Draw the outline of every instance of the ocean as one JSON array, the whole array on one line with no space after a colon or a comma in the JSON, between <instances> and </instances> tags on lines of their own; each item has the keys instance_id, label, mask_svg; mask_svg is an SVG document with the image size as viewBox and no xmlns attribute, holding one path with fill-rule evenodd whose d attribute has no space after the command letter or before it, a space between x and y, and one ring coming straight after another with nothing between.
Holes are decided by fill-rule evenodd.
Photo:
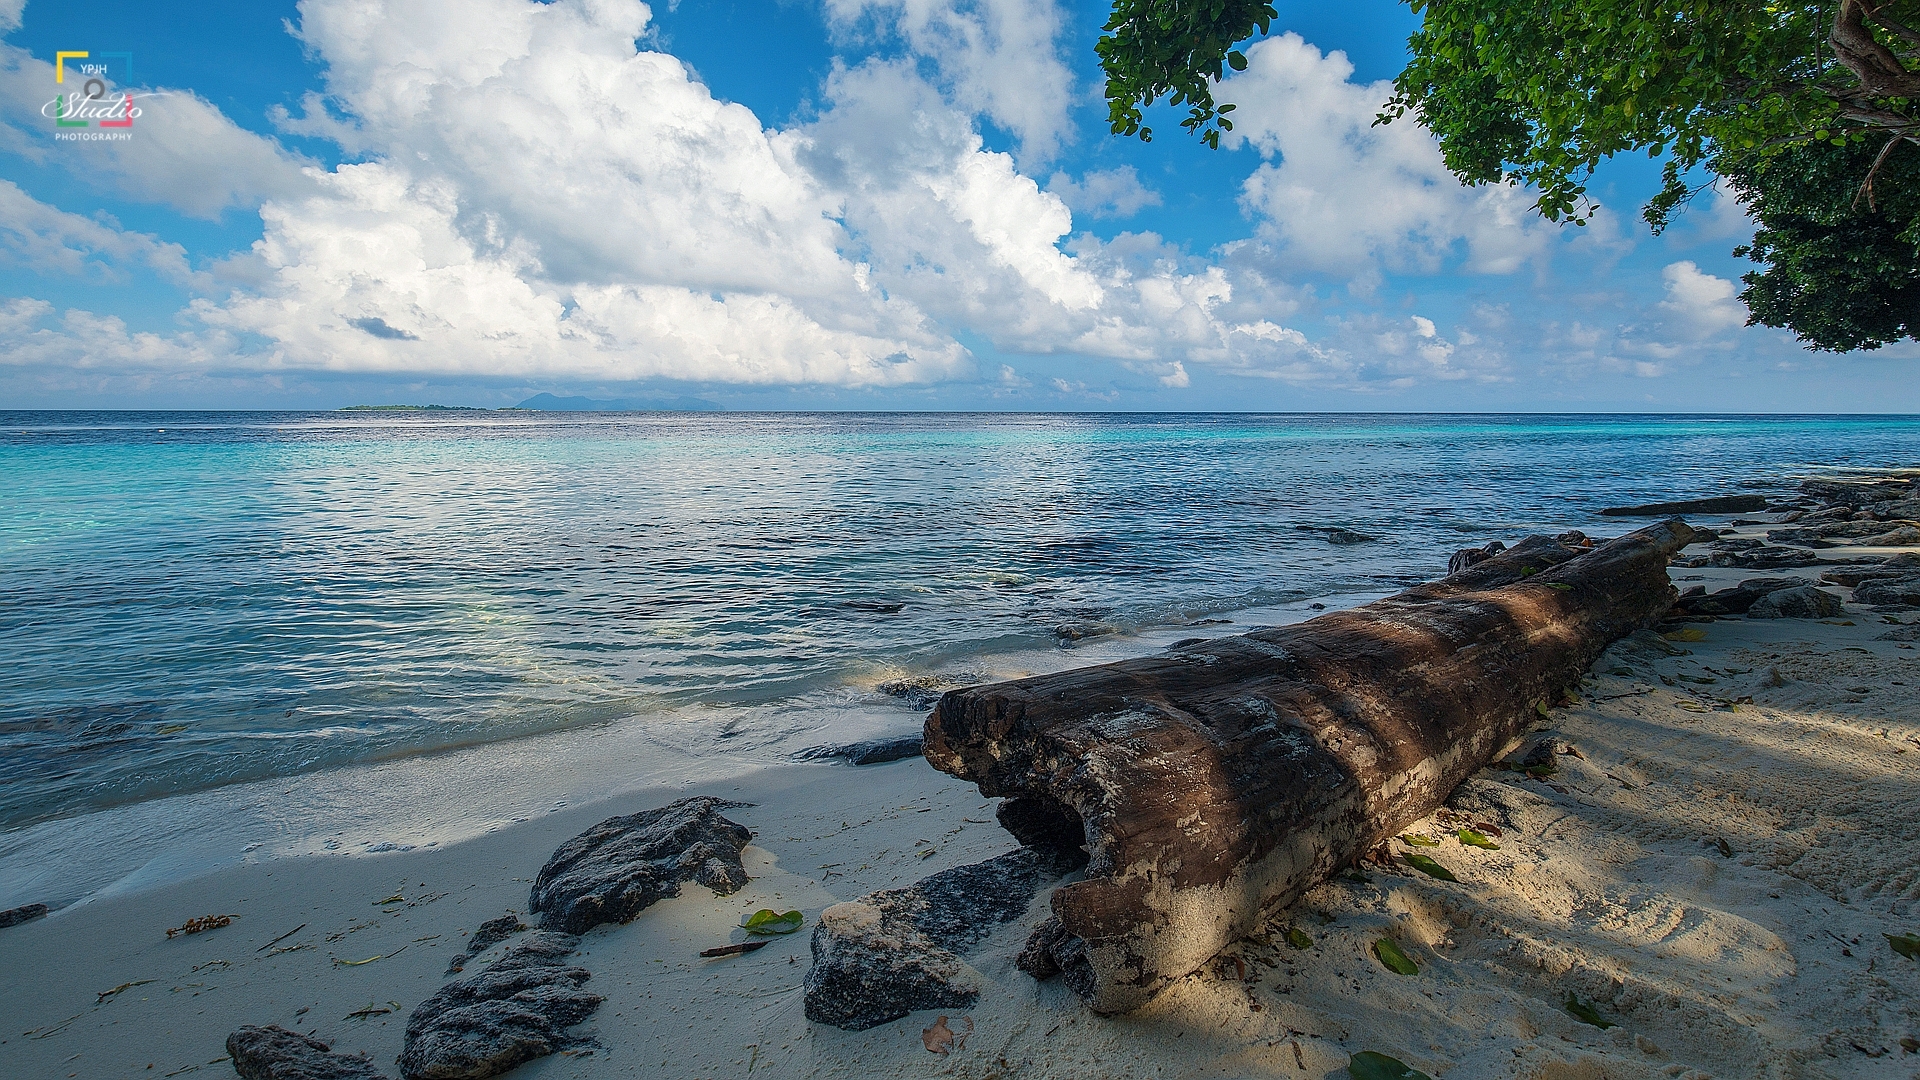
<instances>
[{"instance_id":1,"label":"ocean","mask_svg":"<svg viewBox=\"0 0 1920 1080\"><path fill-rule=\"evenodd\" d=\"M34 860L75 857L136 819L160 838L193 814L224 843L265 851L358 850L439 842L527 814L557 781L575 797L780 760L815 743L916 730L925 704L886 693L899 679L1000 677L1141 653L1181 637L1297 619L1438 575L1455 548L1573 527L1608 536L1632 526L1596 515L1604 505L1781 489L1783 478L1917 463L1920 417L539 413L0 412L0 899L56 888ZM500 773L487 792L421 794L439 772L470 767ZM145 862L105 858L59 888L97 888ZM268 824L242 829L235 799ZM1335 526L1372 539L1332 544Z\"/></svg>"}]
</instances>

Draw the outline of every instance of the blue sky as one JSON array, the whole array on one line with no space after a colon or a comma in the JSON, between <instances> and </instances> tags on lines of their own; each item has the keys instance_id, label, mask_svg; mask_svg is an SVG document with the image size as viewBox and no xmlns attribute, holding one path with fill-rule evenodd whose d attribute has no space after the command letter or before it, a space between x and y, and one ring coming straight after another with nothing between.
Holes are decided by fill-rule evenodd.
<instances>
[{"instance_id":1,"label":"blue sky","mask_svg":"<svg viewBox=\"0 0 1920 1080\"><path fill-rule=\"evenodd\" d=\"M1752 232L1737 204L1708 191L1666 236L1651 237L1637 210L1657 184L1657 161L1610 162L1592 187L1604 209L1586 230L1540 222L1524 190L1460 188L1416 124L1371 125L1415 21L1400 3L1280 4L1281 23L1220 95L1239 104L1235 137L1209 152L1160 109L1152 144L1107 135L1093 46L1104 11L1047 0L561 0L50 5L0 0L0 408L328 408L371 401L506 406L539 392L607 398L694 395L735 408L915 409L1920 411L1911 346L1843 356L1805 352L1784 332L1745 327L1733 249ZM109 142L61 140L41 107L71 88L53 81L56 51L133 52L134 125Z\"/></svg>"}]
</instances>

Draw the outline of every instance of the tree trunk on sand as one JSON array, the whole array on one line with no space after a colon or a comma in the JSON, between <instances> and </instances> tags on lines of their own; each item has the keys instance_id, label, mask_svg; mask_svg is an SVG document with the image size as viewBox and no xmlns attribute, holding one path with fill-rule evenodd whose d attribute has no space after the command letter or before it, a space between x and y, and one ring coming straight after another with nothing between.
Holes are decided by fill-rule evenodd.
<instances>
[{"instance_id":1,"label":"tree trunk on sand","mask_svg":"<svg viewBox=\"0 0 1920 1080\"><path fill-rule=\"evenodd\" d=\"M1564 695L1611 642L1664 616L1676 597L1665 566L1695 535L1677 518L1594 548L1579 533L1529 539L1468 569L1376 602L1292 626L1193 644L1162 655L946 693L926 722L925 755L938 769L977 783L985 796L1007 796L1000 818L1023 842L1044 847L1083 838L1090 856L1085 878L1052 893L1053 918L1036 931L1021 965L1040 976L1058 970L1097 1013L1128 1012L1261 925L1317 883L1427 813Z\"/></svg>"}]
</instances>

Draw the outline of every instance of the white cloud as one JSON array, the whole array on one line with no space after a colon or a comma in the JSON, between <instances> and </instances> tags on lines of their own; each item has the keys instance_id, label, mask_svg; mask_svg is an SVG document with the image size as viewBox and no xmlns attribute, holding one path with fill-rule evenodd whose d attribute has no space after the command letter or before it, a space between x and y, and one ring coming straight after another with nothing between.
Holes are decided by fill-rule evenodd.
<instances>
[{"instance_id":1,"label":"white cloud","mask_svg":"<svg viewBox=\"0 0 1920 1080\"><path fill-rule=\"evenodd\" d=\"M196 218L216 218L226 207L252 208L268 197L295 195L310 189L302 168L310 163L271 140L238 127L214 105L190 91L129 88L142 112L125 142L56 142L49 123L40 122L41 110L59 91L53 66L12 45L0 45L0 148L34 161L56 164L93 189L141 202L164 204Z\"/></svg>"},{"instance_id":2,"label":"white cloud","mask_svg":"<svg viewBox=\"0 0 1920 1080\"><path fill-rule=\"evenodd\" d=\"M108 281L125 280L121 267L126 263L142 264L175 284L208 285L211 280L190 270L184 247L160 241L153 236L126 232L110 219L103 221L68 213L35 200L10 181L0 180L0 257L43 274L51 272Z\"/></svg>"},{"instance_id":3,"label":"white cloud","mask_svg":"<svg viewBox=\"0 0 1920 1080\"><path fill-rule=\"evenodd\" d=\"M1242 205L1260 218L1259 235L1280 249L1291 265L1360 277L1378 269L1431 273L1440 269L1462 248L1469 271L1508 274L1546 253L1556 230L1529 212L1530 194L1509 186L1465 187L1446 170L1434 139L1410 117L1382 127L1373 122L1392 92L1390 82L1351 83L1353 67L1343 52L1324 54L1292 32L1248 47L1249 69L1228 80L1221 96L1238 104L1228 145L1249 143L1269 159L1244 182Z\"/></svg>"},{"instance_id":4,"label":"white cloud","mask_svg":"<svg viewBox=\"0 0 1920 1080\"><path fill-rule=\"evenodd\" d=\"M0 338L11 338L24 333L53 312L53 305L43 300L32 298L9 298L0 303Z\"/></svg>"},{"instance_id":5,"label":"white cloud","mask_svg":"<svg viewBox=\"0 0 1920 1080\"><path fill-rule=\"evenodd\" d=\"M0 34L10 33L20 27L26 0L0 0Z\"/></svg>"},{"instance_id":6,"label":"white cloud","mask_svg":"<svg viewBox=\"0 0 1920 1080\"><path fill-rule=\"evenodd\" d=\"M1141 184L1133 165L1107 170L1087 171L1078 182L1062 171L1054 173L1047 185L1047 190L1058 197L1069 209L1096 218L1124 218L1132 216L1145 207L1162 205L1162 195Z\"/></svg>"},{"instance_id":7,"label":"white cloud","mask_svg":"<svg viewBox=\"0 0 1920 1080\"><path fill-rule=\"evenodd\" d=\"M1736 297L1737 289L1734 282L1702 271L1689 259L1667 265L1662 272L1667 298L1658 305L1682 331L1694 338L1708 337L1747 325L1748 311Z\"/></svg>"},{"instance_id":8,"label":"white cloud","mask_svg":"<svg viewBox=\"0 0 1920 1080\"><path fill-rule=\"evenodd\" d=\"M1068 108L1072 100L1075 79L1057 49L1064 22L1053 0L825 0L826 13L843 36L857 36L870 20L900 35L913 55L933 61L941 84L961 108L986 116L1019 139L1024 159L1049 160L1072 131Z\"/></svg>"}]
</instances>

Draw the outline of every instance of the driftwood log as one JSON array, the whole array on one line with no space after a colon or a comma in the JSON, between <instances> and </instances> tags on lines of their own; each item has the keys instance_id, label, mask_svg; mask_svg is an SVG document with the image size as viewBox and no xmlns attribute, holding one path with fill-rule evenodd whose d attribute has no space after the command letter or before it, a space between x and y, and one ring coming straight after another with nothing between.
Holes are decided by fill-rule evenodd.
<instances>
[{"instance_id":1,"label":"driftwood log","mask_svg":"<svg viewBox=\"0 0 1920 1080\"><path fill-rule=\"evenodd\" d=\"M924 753L936 767L1006 799L999 817L1024 844L1041 847L1085 844L1090 859L1083 879L1054 890L1051 918L1033 933L1021 966L1042 977L1057 971L1097 1013L1129 1012L1271 918L1308 889L1440 805L1453 788L1544 716L1612 641L1657 622L1675 602L1667 561L1695 535L1677 518L1596 547L1579 534L1530 538L1461 572L1376 602L1295 625L1191 644L1158 656L947 692L927 720Z\"/></svg>"}]
</instances>

